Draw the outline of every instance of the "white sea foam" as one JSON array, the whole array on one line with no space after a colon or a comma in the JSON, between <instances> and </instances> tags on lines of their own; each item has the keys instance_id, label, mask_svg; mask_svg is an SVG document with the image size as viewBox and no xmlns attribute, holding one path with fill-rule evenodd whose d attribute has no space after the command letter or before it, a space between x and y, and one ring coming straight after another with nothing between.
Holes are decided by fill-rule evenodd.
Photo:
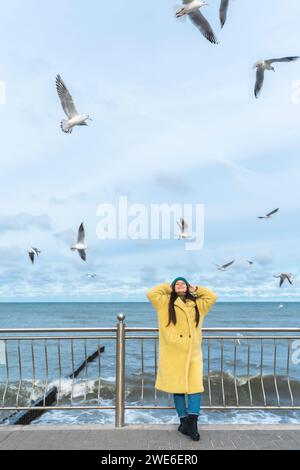
<instances>
[{"instance_id":1,"label":"white sea foam","mask_svg":"<svg viewBox=\"0 0 300 470\"><path fill-rule=\"evenodd\" d=\"M57 380L57 381L52 382L49 388L56 387L58 388L60 398L65 397L71 397L76 398L83 397L94 392L97 380L78 381L77 379L73 384L72 379L62 379L61 381Z\"/></svg>"}]
</instances>

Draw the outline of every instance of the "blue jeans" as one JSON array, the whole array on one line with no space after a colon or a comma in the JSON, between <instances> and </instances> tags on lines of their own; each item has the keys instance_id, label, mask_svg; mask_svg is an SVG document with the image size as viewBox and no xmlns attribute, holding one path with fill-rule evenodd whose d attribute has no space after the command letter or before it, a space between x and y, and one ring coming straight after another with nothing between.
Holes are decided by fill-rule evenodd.
<instances>
[{"instance_id":1,"label":"blue jeans","mask_svg":"<svg viewBox=\"0 0 300 470\"><path fill-rule=\"evenodd\" d=\"M177 413L180 419L181 418L191 414L199 416L200 415L201 401L201 393L196 393L194 394L189 394L187 395L188 399L188 407L186 407L186 398L185 394L173 394L174 402Z\"/></svg>"}]
</instances>

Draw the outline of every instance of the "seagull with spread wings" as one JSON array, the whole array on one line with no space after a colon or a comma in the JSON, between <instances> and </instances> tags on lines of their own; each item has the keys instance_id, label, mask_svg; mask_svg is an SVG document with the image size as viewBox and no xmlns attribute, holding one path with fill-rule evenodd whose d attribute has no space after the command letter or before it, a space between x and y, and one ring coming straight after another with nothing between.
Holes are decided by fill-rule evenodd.
<instances>
[{"instance_id":1,"label":"seagull with spread wings","mask_svg":"<svg viewBox=\"0 0 300 470\"><path fill-rule=\"evenodd\" d=\"M60 75L57 75L56 80L56 86L57 92L59 97L64 111L68 119L66 121L65 119L61 121L61 128L63 132L68 134L72 133L74 126L87 126L87 120L92 120L89 115L85 114L79 114L75 106L74 101L69 91L63 81Z\"/></svg>"},{"instance_id":2,"label":"seagull with spread wings","mask_svg":"<svg viewBox=\"0 0 300 470\"><path fill-rule=\"evenodd\" d=\"M288 57L278 58L258 61L254 66L255 67L252 67L257 69L256 74L256 80L254 93L256 98L258 98L263 86L265 74L265 70L267 70L275 72L275 69L272 64L275 63L288 62L292 62L298 60L300 57L298 56L290 56Z\"/></svg>"},{"instance_id":3,"label":"seagull with spread wings","mask_svg":"<svg viewBox=\"0 0 300 470\"><path fill-rule=\"evenodd\" d=\"M78 253L80 257L83 261L86 261L86 253L87 247L85 243L85 233L84 224L82 223L79 228L78 232L78 236L77 243L72 246L71 245L71 250L74 251L78 251Z\"/></svg>"},{"instance_id":4,"label":"seagull with spread wings","mask_svg":"<svg viewBox=\"0 0 300 470\"><path fill-rule=\"evenodd\" d=\"M279 285L281 288L283 284L286 280L292 285L293 285L294 275L291 273L281 273L273 277L278 278L280 279L280 283Z\"/></svg>"},{"instance_id":5,"label":"seagull with spread wings","mask_svg":"<svg viewBox=\"0 0 300 470\"><path fill-rule=\"evenodd\" d=\"M208 3L204 1L196 0L182 0L183 6L176 11L176 17L180 18L184 16L188 16L192 22L200 31L207 40L214 44L218 44L218 41L210 24L200 11L201 8L208 5Z\"/></svg>"},{"instance_id":6,"label":"seagull with spread wings","mask_svg":"<svg viewBox=\"0 0 300 470\"><path fill-rule=\"evenodd\" d=\"M232 261L223 265L222 265L215 264L216 267L217 265L218 270L222 271L226 271L228 267L229 267L234 264L235 261Z\"/></svg>"},{"instance_id":7,"label":"seagull with spread wings","mask_svg":"<svg viewBox=\"0 0 300 470\"><path fill-rule=\"evenodd\" d=\"M258 219L271 219L273 215L279 211L279 208L276 208L276 209L270 212L263 216L259 216Z\"/></svg>"}]
</instances>

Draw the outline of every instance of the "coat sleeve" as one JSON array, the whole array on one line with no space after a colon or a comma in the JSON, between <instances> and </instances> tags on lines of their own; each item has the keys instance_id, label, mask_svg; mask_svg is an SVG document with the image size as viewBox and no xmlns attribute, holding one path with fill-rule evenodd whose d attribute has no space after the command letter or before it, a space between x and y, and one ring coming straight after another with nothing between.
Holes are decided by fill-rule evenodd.
<instances>
[{"instance_id":1,"label":"coat sleeve","mask_svg":"<svg viewBox=\"0 0 300 470\"><path fill-rule=\"evenodd\" d=\"M196 300L198 307L200 311L203 315L206 315L217 300L218 296L208 288L201 286L197 286L195 292L194 290L193 294L196 298Z\"/></svg>"},{"instance_id":2,"label":"coat sleeve","mask_svg":"<svg viewBox=\"0 0 300 470\"><path fill-rule=\"evenodd\" d=\"M149 300L152 304L153 306L156 310L166 302L170 299L168 297L171 293L171 289L170 284L166 283L165 283L157 286L156 286L147 292L147 296Z\"/></svg>"}]
</instances>

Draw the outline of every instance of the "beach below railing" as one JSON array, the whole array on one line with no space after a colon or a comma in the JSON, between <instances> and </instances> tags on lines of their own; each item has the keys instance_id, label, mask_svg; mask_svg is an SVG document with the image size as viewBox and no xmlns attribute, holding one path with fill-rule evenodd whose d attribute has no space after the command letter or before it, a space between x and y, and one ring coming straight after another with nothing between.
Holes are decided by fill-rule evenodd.
<instances>
[{"instance_id":1,"label":"beach below railing","mask_svg":"<svg viewBox=\"0 0 300 470\"><path fill-rule=\"evenodd\" d=\"M160 451L197 450L300 450L300 424L264 425L255 424L241 425L199 425L199 429L201 436L201 441L195 442L178 432L176 425L131 425L117 429L112 426L85 425L81 426L7 426L0 428L0 450L111 450L147 450Z\"/></svg>"}]
</instances>

